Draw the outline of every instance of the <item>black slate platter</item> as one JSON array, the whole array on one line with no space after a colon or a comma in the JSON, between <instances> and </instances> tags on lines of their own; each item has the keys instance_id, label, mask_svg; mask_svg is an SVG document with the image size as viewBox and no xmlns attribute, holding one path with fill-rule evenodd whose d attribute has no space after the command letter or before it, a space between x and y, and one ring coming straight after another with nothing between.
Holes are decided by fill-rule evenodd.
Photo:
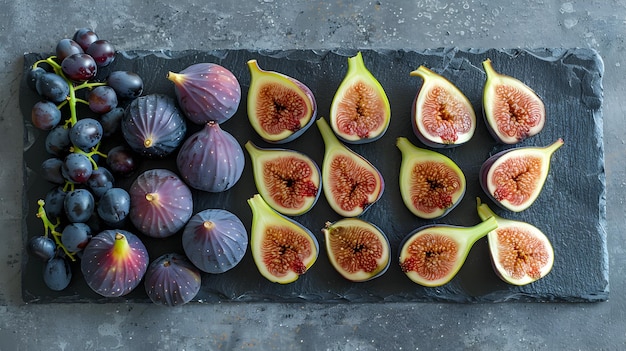
<instances>
[{"instance_id":1,"label":"black slate platter","mask_svg":"<svg viewBox=\"0 0 626 351\"><path fill-rule=\"evenodd\" d=\"M391 124L384 137L373 143L350 147L370 160L383 174L386 185L383 197L361 217L381 227L391 241L392 265L383 276L364 283L350 283L335 272L323 250L314 266L296 282L286 285L270 283L258 273L249 250L240 264L224 274L202 276L202 288L193 303L229 301L314 302L442 301L457 302L542 301L592 302L608 299L608 264L605 227L605 180L602 135L602 87L603 63L595 51L583 49L499 50L465 50L444 48L424 51L363 51L364 62L386 90L392 109ZM482 93L485 77L481 62L487 58L492 59L496 71L516 77L534 89L546 103L547 124L541 133L515 146L497 145L480 117L474 139L458 148L439 150L457 162L466 175L468 187L461 204L445 217L437 220L422 220L412 215L400 200L398 174L401 158L394 141L401 135L421 147L411 128L411 104L422 82L408 73L422 64L445 76L459 87L471 101L478 116L482 115ZM436 223L471 226L480 221L476 213L476 197L488 203L499 215L532 223L544 231L552 242L555 252L554 268L548 276L530 285L518 287L503 283L492 270L486 238L475 243L460 273L449 283L439 288L425 288L411 282L400 270L397 256L401 240L416 227ZM208 52L188 51L181 52L145 51L121 52L110 66L98 72L103 79L111 70L129 70L141 74L145 84L144 94L161 93L174 96L174 85L166 79L167 71L177 72L194 63L213 62L229 68L239 80L242 88L242 102L236 115L221 126L234 135L242 145L249 139L260 146L268 147L250 127L246 113L246 101L250 78L246 62L255 57L262 68L290 75L309 86L317 98L318 116L328 117L331 100L347 69L347 57L357 54L354 50L330 51L285 51L257 52L242 50ZM481 190L478 180L480 166L490 155L507 148L525 146L544 146L552 143L562 137L566 144L555 153L545 186L537 201L526 212L514 213L498 209ZM43 233L42 222L35 217L37 200L54 186L40 178L40 164L47 156L43 144L45 134L30 125L30 109L39 98L26 86L24 78L20 94L20 103L25 123L24 240ZM129 295L119 298L103 298L90 290L82 278L78 264L73 264L74 274L70 287L60 292L50 291L41 280L42 263L24 253L22 284L24 301L29 303L72 302L149 302L142 284ZM227 209L239 216L249 231L252 217L246 200L256 193L250 162L247 154L244 175L232 189L217 194L194 191L194 213L210 207ZM322 228L325 222L339 219L322 195L314 208L307 214L294 218L315 233L323 249ZM300 138L282 146L305 152L321 165L324 147L317 126L312 126ZM142 236L152 259L168 252L181 252L180 233L167 239L152 239ZM172 157L161 161L143 161L140 170L161 167L176 170ZM25 54L25 71L44 54ZM127 187L136 175L118 181L120 186ZM200 127L189 124L188 136ZM111 148L112 140L101 149Z\"/></svg>"}]
</instances>

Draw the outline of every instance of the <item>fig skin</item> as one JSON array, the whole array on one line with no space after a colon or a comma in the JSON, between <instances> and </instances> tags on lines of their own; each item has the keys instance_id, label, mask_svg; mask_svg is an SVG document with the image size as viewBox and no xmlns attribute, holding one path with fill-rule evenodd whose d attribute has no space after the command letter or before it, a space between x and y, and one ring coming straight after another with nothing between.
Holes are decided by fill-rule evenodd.
<instances>
[{"instance_id":1,"label":"fig skin","mask_svg":"<svg viewBox=\"0 0 626 351\"><path fill-rule=\"evenodd\" d=\"M328 222L322 230L325 240L326 249L330 263L345 279L354 282L365 282L378 277L385 273L390 265L390 244L388 238L380 228L373 224L364 220L356 218L345 218L332 223Z\"/></svg>"},{"instance_id":2,"label":"fig skin","mask_svg":"<svg viewBox=\"0 0 626 351\"><path fill-rule=\"evenodd\" d=\"M129 192L131 199L131 206L129 216L132 223L142 234L156 238L165 238L173 235L183 228L193 213L193 203L191 190L187 186L175 173L166 169L150 169L140 174L131 185Z\"/></svg>"},{"instance_id":3,"label":"fig skin","mask_svg":"<svg viewBox=\"0 0 626 351\"><path fill-rule=\"evenodd\" d=\"M244 257L248 243L248 238L246 228L239 218L231 212L220 209L206 209L194 215L186 225L182 235L182 243L185 254L194 265L202 271L214 274L223 273L235 267Z\"/></svg>"},{"instance_id":4,"label":"fig skin","mask_svg":"<svg viewBox=\"0 0 626 351\"><path fill-rule=\"evenodd\" d=\"M551 271L554 261L554 251L549 239L540 229L529 223L504 218L497 215L486 204L481 202L480 198L477 198L477 209L479 217L484 221L491 217L495 218L499 227L487 234L491 260L494 270L503 281L510 284L520 286L526 285L541 279Z\"/></svg>"},{"instance_id":5,"label":"fig skin","mask_svg":"<svg viewBox=\"0 0 626 351\"><path fill-rule=\"evenodd\" d=\"M263 199L260 194L256 194L247 201L252 211L251 237L250 242L253 259L260 273L269 281L282 284L288 284L295 281L309 270L317 260L319 252L319 244L315 236L304 226L292 219L280 214L271 208Z\"/></svg>"},{"instance_id":6,"label":"fig skin","mask_svg":"<svg viewBox=\"0 0 626 351\"><path fill-rule=\"evenodd\" d=\"M540 97L528 86L516 78L499 73L494 70L490 58L482 62L487 77L483 91L483 115L489 131L496 141L505 144L515 144L539 133L544 127L546 118L545 107Z\"/></svg>"},{"instance_id":7,"label":"fig skin","mask_svg":"<svg viewBox=\"0 0 626 351\"><path fill-rule=\"evenodd\" d=\"M564 144L563 139L558 138L553 144L543 147L520 147L501 151L488 158L481 166L479 180L481 187L491 200L504 209L516 212L524 211L533 204L541 192L549 172L552 154ZM529 170L536 173L532 175Z\"/></svg>"},{"instance_id":8,"label":"fig skin","mask_svg":"<svg viewBox=\"0 0 626 351\"><path fill-rule=\"evenodd\" d=\"M205 124L209 122L223 123L232 117L237 111L241 98L241 88L238 81L231 71L217 64L211 63L196 63L184 69L178 73L168 72L167 78L174 83L175 92L178 102L186 117L195 124Z\"/></svg>"},{"instance_id":9,"label":"fig skin","mask_svg":"<svg viewBox=\"0 0 626 351\"><path fill-rule=\"evenodd\" d=\"M208 122L204 128L190 136L182 145L177 156L176 163L183 180L191 187L198 190L209 192L223 192L234 186L240 178L243 172L245 160L243 150L234 136L222 129L217 122Z\"/></svg>"},{"instance_id":10,"label":"fig skin","mask_svg":"<svg viewBox=\"0 0 626 351\"><path fill-rule=\"evenodd\" d=\"M365 66L361 52L359 52L353 57L348 58L348 70L334 96L331 104L329 124L338 138L344 142L352 144L357 144L373 142L383 136L389 125L391 117L391 110L388 98L382 86L379 82Z\"/></svg>"},{"instance_id":11,"label":"fig skin","mask_svg":"<svg viewBox=\"0 0 626 351\"><path fill-rule=\"evenodd\" d=\"M136 152L145 157L154 159L166 157L173 152L183 141L186 135L187 127L185 120L176 105L174 99L166 95L158 94L151 94L135 98L126 109L121 125L122 134L129 146Z\"/></svg>"},{"instance_id":12,"label":"fig skin","mask_svg":"<svg viewBox=\"0 0 626 351\"><path fill-rule=\"evenodd\" d=\"M436 219L445 216L459 204L464 196L466 189L466 180L464 174L455 162L446 156L437 152L420 148L414 145L406 137L398 137L396 143L402 154L402 161L400 169L399 184L402 199L406 207L415 215L424 219ZM422 193L415 194L418 190ZM429 169L432 173L426 173ZM416 173L417 168L420 172Z\"/></svg>"},{"instance_id":13,"label":"fig skin","mask_svg":"<svg viewBox=\"0 0 626 351\"><path fill-rule=\"evenodd\" d=\"M353 151L339 141L323 117L318 119L316 123L319 129L325 144L325 152L322 167L322 175L323 191L330 206L335 212L344 217L356 217L362 214L381 198L385 187L384 179L378 169L362 156ZM346 191L352 191L351 198L344 203L339 203ZM350 189L341 189L341 186L347 187L337 176L336 172L340 172L339 176L346 178ZM342 169L346 164L353 167L350 169Z\"/></svg>"},{"instance_id":14,"label":"fig skin","mask_svg":"<svg viewBox=\"0 0 626 351\"><path fill-rule=\"evenodd\" d=\"M136 288L146 272L149 261L147 249L141 240L133 233L118 229L109 229L101 232L92 238L84 249L81 261L81 270L87 284L93 291L105 297L118 297L126 295Z\"/></svg>"},{"instance_id":15,"label":"fig skin","mask_svg":"<svg viewBox=\"0 0 626 351\"><path fill-rule=\"evenodd\" d=\"M161 256L154 260L148 267L145 276L144 286L147 294L153 303L170 307L179 306L187 303L194 299L201 287L201 272L183 255L175 253L169 253Z\"/></svg>"},{"instance_id":16,"label":"fig skin","mask_svg":"<svg viewBox=\"0 0 626 351\"><path fill-rule=\"evenodd\" d=\"M289 76L277 72L264 70L259 67L257 60L252 59L247 62L251 76L250 88L247 98L247 111L250 124L263 140L269 143L280 144L286 143L294 140L304 133L315 121L317 114L317 104L313 93L305 84ZM276 111L278 106L280 110ZM271 114L269 116L263 114Z\"/></svg>"},{"instance_id":17,"label":"fig skin","mask_svg":"<svg viewBox=\"0 0 626 351\"><path fill-rule=\"evenodd\" d=\"M282 214L290 216L298 216L306 213L315 205L321 193L322 185L321 172L316 162L311 158L303 153L293 150L278 148L261 148L249 141L244 146L251 157L256 188L259 193L272 208Z\"/></svg>"},{"instance_id":18,"label":"fig skin","mask_svg":"<svg viewBox=\"0 0 626 351\"><path fill-rule=\"evenodd\" d=\"M399 260L402 271L414 282L426 287L438 287L446 284L454 278L464 263L474 243L485 236L491 231L497 228L497 222L495 218L488 219L472 227L467 227L439 224L427 225L416 229L407 235L399 247ZM441 271L434 271L434 267Z\"/></svg>"},{"instance_id":19,"label":"fig skin","mask_svg":"<svg viewBox=\"0 0 626 351\"><path fill-rule=\"evenodd\" d=\"M414 132L418 139L428 147L441 148L455 147L470 141L475 131L477 121L473 106L469 100L454 84L444 77L421 65L417 70L412 71L410 75L422 78L423 83L413 102L412 113L412 124Z\"/></svg>"}]
</instances>

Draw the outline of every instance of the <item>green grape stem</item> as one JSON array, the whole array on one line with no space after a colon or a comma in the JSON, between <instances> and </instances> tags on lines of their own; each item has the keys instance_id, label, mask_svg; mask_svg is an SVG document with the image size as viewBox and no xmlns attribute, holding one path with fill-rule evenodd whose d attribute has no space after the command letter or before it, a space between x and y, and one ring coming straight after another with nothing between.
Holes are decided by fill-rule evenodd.
<instances>
[{"instance_id":1,"label":"green grape stem","mask_svg":"<svg viewBox=\"0 0 626 351\"><path fill-rule=\"evenodd\" d=\"M93 155L98 155L106 159L107 155L99 151L98 150L100 146L100 141L96 146L92 148L90 152L86 152L75 146L70 147L70 152L82 154L88 157L89 159L92 164L94 170L98 169L98 167L97 162L93 159Z\"/></svg>"},{"instance_id":2,"label":"green grape stem","mask_svg":"<svg viewBox=\"0 0 626 351\"><path fill-rule=\"evenodd\" d=\"M60 225L60 220L58 217L55 225L48 218L44 208L45 200L39 199L37 203L39 205L36 216L42 220L44 227L44 236L47 238L51 234L57 246L61 248L64 252L72 261L76 261L76 259L72 253L63 245L60 239L63 234L59 232L55 229Z\"/></svg>"}]
</instances>

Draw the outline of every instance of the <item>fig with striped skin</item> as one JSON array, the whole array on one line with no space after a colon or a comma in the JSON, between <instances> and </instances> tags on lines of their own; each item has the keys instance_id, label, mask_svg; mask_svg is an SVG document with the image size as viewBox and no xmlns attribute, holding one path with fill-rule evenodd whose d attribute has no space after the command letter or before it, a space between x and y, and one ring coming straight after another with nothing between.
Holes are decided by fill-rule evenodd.
<instances>
[{"instance_id":1,"label":"fig with striped skin","mask_svg":"<svg viewBox=\"0 0 626 351\"><path fill-rule=\"evenodd\" d=\"M118 229L104 230L92 238L84 249L81 261L81 270L87 284L93 291L105 297L117 297L126 295L135 289L145 274L149 261L147 249L141 240L133 233Z\"/></svg>"},{"instance_id":2,"label":"fig with striped skin","mask_svg":"<svg viewBox=\"0 0 626 351\"><path fill-rule=\"evenodd\" d=\"M483 92L483 109L485 121L492 136L498 141L505 144L515 144L537 134L543 129L546 118L544 103L534 91L523 82L513 77L496 72L493 67L490 58L482 62L487 77Z\"/></svg>"},{"instance_id":3,"label":"fig with striped skin","mask_svg":"<svg viewBox=\"0 0 626 351\"><path fill-rule=\"evenodd\" d=\"M145 276L144 284L147 295L153 303L170 307L183 305L191 301L199 292L201 285L201 275L199 270L183 255L175 253L169 253L161 256L154 260L148 267Z\"/></svg>"},{"instance_id":4,"label":"fig with striped skin","mask_svg":"<svg viewBox=\"0 0 626 351\"><path fill-rule=\"evenodd\" d=\"M317 111L316 101L312 92L306 85L292 77L277 72L264 70L259 67L257 60L252 59L247 62L251 76L250 86L247 98L247 105L248 117L251 125L263 140L270 143L285 143L295 139L306 131L313 123L316 117Z\"/></svg>"},{"instance_id":5,"label":"fig with striped skin","mask_svg":"<svg viewBox=\"0 0 626 351\"><path fill-rule=\"evenodd\" d=\"M563 139L559 138L553 143L545 147L522 147L505 150L495 154L487 159L481 166L479 179L481 187L491 200L503 208L515 212L520 212L531 206L540 194L549 173L551 158L554 152L564 144Z\"/></svg>"},{"instance_id":6,"label":"fig with striped skin","mask_svg":"<svg viewBox=\"0 0 626 351\"><path fill-rule=\"evenodd\" d=\"M244 146L248 152L252 161L254 178L258 192L271 207L282 214L293 216L301 215L309 211L315 204L321 192L321 173L315 161L308 156L295 150L272 148L261 148L248 141Z\"/></svg>"},{"instance_id":7,"label":"fig with striped skin","mask_svg":"<svg viewBox=\"0 0 626 351\"><path fill-rule=\"evenodd\" d=\"M162 158L172 153L184 140L187 128L185 120L176 105L174 100L168 96L160 94L152 94L135 98L126 109L121 124L122 135L130 147L136 152L145 157L152 158Z\"/></svg>"},{"instance_id":8,"label":"fig with striped skin","mask_svg":"<svg viewBox=\"0 0 626 351\"><path fill-rule=\"evenodd\" d=\"M254 261L261 275L272 282L283 284L292 283L309 270L317 260L319 249L319 244L315 236L306 228L299 223L273 210L258 193L248 200L253 216L251 230L251 250Z\"/></svg>"},{"instance_id":9,"label":"fig with striped skin","mask_svg":"<svg viewBox=\"0 0 626 351\"><path fill-rule=\"evenodd\" d=\"M189 137L183 144L178 153L176 161L179 172L186 183L194 189L210 192L220 192L228 190L235 185L242 175L245 161L243 151L235 137L221 128L217 122L208 122L202 129Z\"/></svg>"},{"instance_id":10,"label":"fig with striped skin","mask_svg":"<svg viewBox=\"0 0 626 351\"><path fill-rule=\"evenodd\" d=\"M464 263L474 243L485 236L491 231L497 228L497 220L492 217L472 227L455 226L439 224L424 226L416 229L405 238L400 246L399 260L402 271L415 283L428 287L435 287L444 285L454 278Z\"/></svg>"},{"instance_id":11,"label":"fig with striped skin","mask_svg":"<svg viewBox=\"0 0 626 351\"><path fill-rule=\"evenodd\" d=\"M497 220L498 228L487 234L491 259L495 271L502 280L513 285L526 285L544 277L551 271L554 261L554 251L549 239L540 229L529 223L503 218L497 215L484 203L477 199L477 209L479 217L484 221L492 217Z\"/></svg>"},{"instance_id":12,"label":"fig with striped skin","mask_svg":"<svg viewBox=\"0 0 626 351\"><path fill-rule=\"evenodd\" d=\"M246 228L238 217L229 211L218 209L206 209L194 215L185 226L182 236L182 243L185 254L196 267L205 272L214 274L223 273L235 267L244 257L248 243L248 238Z\"/></svg>"},{"instance_id":13,"label":"fig with striped skin","mask_svg":"<svg viewBox=\"0 0 626 351\"><path fill-rule=\"evenodd\" d=\"M414 132L421 142L430 147L437 148L458 146L465 143L471 139L475 131L476 125L476 116L471 103L468 99L454 84L444 77L421 65L417 70L411 72L410 75L422 77L423 83L413 102L412 115L412 123Z\"/></svg>"},{"instance_id":14,"label":"fig with striped skin","mask_svg":"<svg viewBox=\"0 0 626 351\"><path fill-rule=\"evenodd\" d=\"M328 222L322 230L325 240L327 254L332 265L345 279L355 282L365 282L380 276L386 272L390 264L390 244L382 230L373 224L358 218L345 218L332 223Z\"/></svg>"},{"instance_id":15,"label":"fig with striped skin","mask_svg":"<svg viewBox=\"0 0 626 351\"><path fill-rule=\"evenodd\" d=\"M373 204L379 200L384 190L384 179L378 169L362 156L348 148L337 139L325 119L320 117L316 123L324 140L325 152L322 167L322 175L323 189L326 199L333 210L343 217L355 217L360 215L364 212Z\"/></svg>"},{"instance_id":16,"label":"fig with striped skin","mask_svg":"<svg viewBox=\"0 0 626 351\"><path fill-rule=\"evenodd\" d=\"M466 188L466 180L462 171L453 160L444 155L434 151L420 148L414 145L406 137L398 137L396 144L402 155L402 160L400 169L399 184L402 199L407 208L415 215L424 219L433 219L443 217L458 205L464 196Z\"/></svg>"},{"instance_id":17,"label":"fig with striped skin","mask_svg":"<svg viewBox=\"0 0 626 351\"><path fill-rule=\"evenodd\" d=\"M179 104L186 117L195 124L205 124L209 122L222 123L231 118L237 111L241 98L241 89L238 81L231 71L217 64L211 63L196 63L184 69L178 73L168 72L167 78L174 83L175 92Z\"/></svg>"},{"instance_id":18,"label":"fig with striped skin","mask_svg":"<svg viewBox=\"0 0 626 351\"><path fill-rule=\"evenodd\" d=\"M131 205L129 217L133 225L142 233L150 237L161 238L169 237L182 229L192 215L193 209L192 193L185 183L172 171L165 169L150 169L140 174L131 185L129 191Z\"/></svg>"},{"instance_id":19,"label":"fig with striped skin","mask_svg":"<svg viewBox=\"0 0 626 351\"><path fill-rule=\"evenodd\" d=\"M348 58L348 69L333 98L330 111L330 126L339 139L345 142L356 144L372 142L380 138L386 131L389 125L391 117L390 103L384 90L379 82L366 67L360 51L353 57Z\"/></svg>"}]
</instances>

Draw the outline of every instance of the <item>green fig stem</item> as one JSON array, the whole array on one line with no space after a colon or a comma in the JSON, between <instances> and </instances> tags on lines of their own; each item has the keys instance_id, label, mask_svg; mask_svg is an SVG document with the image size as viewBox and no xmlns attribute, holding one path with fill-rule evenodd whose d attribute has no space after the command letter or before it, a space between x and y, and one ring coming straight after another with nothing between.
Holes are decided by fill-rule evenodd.
<instances>
[{"instance_id":1,"label":"green fig stem","mask_svg":"<svg viewBox=\"0 0 626 351\"><path fill-rule=\"evenodd\" d=\"M491 209L487 204L483 203L479 197L476 198L477 202L477 211L480 218L484 221L491 217L493 217L497 219L498 217Z\"/></svg>"},{"instance_id":2,"label":"green fig stem","mask_svg":"<svg viewBox=\"0 0 626 351\"><path fill-rule=\"evenodd\" d=\"M488 58L482 62L483 67L487 76L488 77L499 76L500 74L494 70L493 66L492 65L492 61Z\"/></svg>"},{"instance_id":3,"label":"green fig stem","mask_svg":"<svg viewBox=\"0 0 626 351\"><path fill-rule=\"evenodd\" d=\"M247 200L248 203L251 209L253 214L253 218L263 219L266 216L274 214L277 214L265 201L260 194L256 194Z\"/></svg>"},{"instance_id":4,"label":"green fig stem","mask_svg":"<svg viewBox=\"0 0 626 351\"><path fill-rule=\"evenodd\" d=\"M112 250L112 256L116 258L125 257L130 249L130 246L126 238L123 234L119 232L115 234L115 239Z\"/></svg>"},{"instance_id":5,"label":"green fig stem","mask_svg":"<svg viewBox=\"0 0 626 351\"><path fill-rule=\"evenodd\" d=\"M361 52L359 51L355 56L348 58L348 70L346 76L349 76L354 74L358 74L359 71L364 70L368 71L367 70L364 63Z\"/></svg>"},{"instance_id":6,"label":"green fig stem","mask_svg":"<svg viewBox=\"0 0 626 351\"><path fill-rule=\"evenodd\" d=\"M491 217L472 227L462 228L451 228L458 230L463 231L460 236L464 240L471 246L477 241L488 234L490 232L494 230L499 226L495 217Z\"/></svg>"},{"instance_id":7,"label":"green fig stem","mask_svg":"<svg viewBox=\"0 0 626 351\"><path fill-rule=\"evenodd\" d=\"M166 78L172 82L177 85L179 85L183 83L185 79L185 75L183 74L177 73L170 71L167 74Z\"/></svg>"},{"instance_id":8,"label":"green fig stem","mask_svg":"<svg viewBox=\"0 0 626 351\"><path fill-rule=\"evenodd\" d=\"M261 70L256 59L252 59L248 61L247 60L247 65L250 71L251 76L253 77L263 72L263 70Z\"/></svg>"},{"instance_id":9,"label":"green fig stem","mask_svg":"<svg viewBox=\"0 0 626 351\"><path fill-rule=\"evenodd\" d=\"M423 153L428 151L426 150L418 147L413 144L405 137L398 137L396 140L396 145L401 152L402 154L417 153Z\"/></svg>"},{"instance_id":10,"label":"green fig stem","mask_svg":"<svg viewBox=\"0 0 626 351\"><path fill-rule=\"evenodd\" d=\"M325 117L321 117L315 121L320 131L322 137L327 149L329 149L333 146L343 146L330 127L328 123L324 118Z\"/></svg>"},{"instance_id":11,"label":"green fig stem","mask_svg":"<svg viewBox=\"0 0 626 351\"><path fill-rule=\"evenodd\" d=\"M564 140L562 138L558 138L554 143L543 148L545 152L549 155L551 155L564 144Z\"/></svg>"},{"instance_id":12,"label":"green fig stem","mask_svg":"<svg viewBox=\"0 0 626 351\"><path fill-rule=\"evenodd\" d=\"M417 76L425 80L431 77L436 76L440 76L438 75L434 72L426 67L422 65L415 70L411 72L410 71L410 76Z\"/></svg>"},{"instance_id":13,"label":"green fig stem","mask_svg":"<svg viewBox=\"0 0 626 351\"><path fill-rule=\"evenodd\" d=\"M254 144L250 141L247 141L244 145L244 147L248 152L250 155L252 159L256 158L262 151Z\"/></svg>"}]
</instances>

